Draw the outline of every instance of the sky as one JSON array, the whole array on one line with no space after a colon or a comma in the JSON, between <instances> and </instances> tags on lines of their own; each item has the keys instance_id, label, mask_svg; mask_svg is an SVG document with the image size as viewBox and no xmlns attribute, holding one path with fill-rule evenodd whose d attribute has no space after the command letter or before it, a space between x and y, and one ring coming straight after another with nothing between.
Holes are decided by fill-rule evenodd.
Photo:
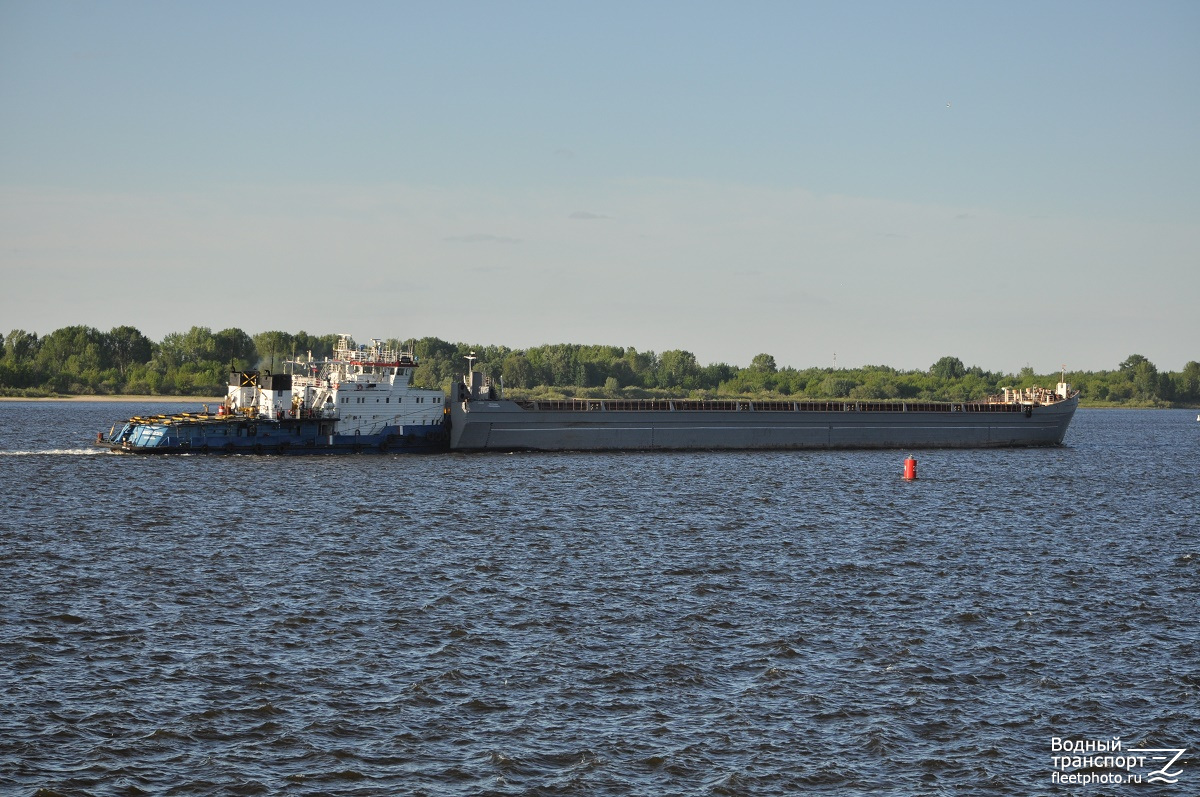
<instances>
[{"instance_id":1,"label":"sky","mask_svg":"<svg viewBox=\"0 0 1200 797\"><path fill-rule=\"evenodd\" d=\"M193 326L448 340L522 348L555 342L691 351L701 363L748 364L757 353L770 353L781 366L926 368L945 355L994 371L1107 370L1137 352L1168 371L1200 358L1200 7L1196 2L570 2L85 2L0 0L0 331L133 325L155 340Z\"/></svg>"}]
</instances>

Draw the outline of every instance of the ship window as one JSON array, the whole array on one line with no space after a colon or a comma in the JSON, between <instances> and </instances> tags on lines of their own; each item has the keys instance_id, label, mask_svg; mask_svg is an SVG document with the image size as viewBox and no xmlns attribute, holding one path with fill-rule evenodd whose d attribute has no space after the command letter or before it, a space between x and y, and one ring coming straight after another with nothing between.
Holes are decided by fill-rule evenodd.
<instances>
[{"instance_id":1,"label":"ship window","mask_svg":"<svg viewBox=\"0 0 1200 797\"><path fill-rule=\"evenodd\" d=\"M390 397L389 397L385 399L385 403L390 403Z\"/></svg>"}]
</instances>

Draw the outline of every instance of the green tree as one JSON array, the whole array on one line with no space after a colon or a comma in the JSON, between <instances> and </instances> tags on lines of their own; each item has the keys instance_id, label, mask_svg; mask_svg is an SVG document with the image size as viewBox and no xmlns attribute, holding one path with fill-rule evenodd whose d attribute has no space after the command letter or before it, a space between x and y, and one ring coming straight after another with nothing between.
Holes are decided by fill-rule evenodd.
<instances>
[{"instance_id":1,"label":"green tree","mask_svg":"<svg viewBox=\"0 0 1200 797\"><path fill-rule=\"evenodd\" d=\"M109 331L106 336L106 342L112 363L123 380L127 377L131 366L149 362L153 353L153 343L137 329L131 326L118 326Z\"/></svg>"},{"instance_id":2,"label":"green tree","mask_svg":"<svg viewBox=\"0 0 1200 797\"><path fill-rule=\"evenodd\" d=\"M653 387L656 383L659 359L653 351L638 352L634 347L627 347L622 358L631 372L632 377L626 384L636 384L642 387Z\"/></svg>"},{"instance_id":3,"label":"green tree","mask_svg":"<svg viewBox=\"0 0 1200 797\"><path fill-rule=\"evenodd\" d=\"M857 386L856 382L852 379L841 376L837 376L830 374L821 383L818 394L822 398L837 398L848 397Z\"/></svg>"},{"instance_id":4,"label":"green tree","mask_svg":"<svg viewBox=\"0 0 1200 797\"><path fill-rule=\"evenodd\" d=\"M1200 363L1193 361L1189 361L1175 379L1175 396L1177 401L1194 402L1200 401Z\"/></svg>"},{"instance_id":5,"label":"green tree","mask_svg":"<svg viewBox=\"0 0 1200 797\"><path fill-rule=\"evenodd\" d=\"M1132 354L1123 361L1119 366L1119 370L1131 372L1135 370L1138 366L1150 362L1147 358L1139 354Z\"/></svg>"},{"instance_id":6,"label":"green tree","mask_svg":"<svg viewBox=\"0 0 1200 797\"><path fill-rule=\"evenodd\" d=\"M239 370L248 369L258 361L258 353L254 341L249 335L239 328L227 328L215 334L213 346L214 360L226 367Z\"/></svg>"},{"instance_id":7,"label":"green tree","mask_svg":"<svg viewBox=\"0 0 1200 797\"><path fill-rule=\"evenodd\" d=\"M1119 373L1131 387L1131 397L1142 400L1152 400L1164 398L1164 385L1154 364L1144 356L1135 353L1124 360L1119 367ZM1110 390L1110 396L1114 394Z\"/></svg>"},{"instance_id":8,"label":"green tree","mask_svg":"<svg viewBox=\"0 0 1200 797\"><path fill-rule=\"evenodd\" d=\"M40 342L37 335L23 330L13 330L4 340L3 357L0 361L3 369L0 373L0 387L11 388L33 388L42 382L42 374L35 361Z\"/></svg>"},{"instance_id":9,"label":"green tree","mask_svg":"<svg viewBox=\"0 0 1200 797\"><path fill-rule=\"evenodd\" d=\"M318 360L332 356L335 348L338 336L336 334L312 335L302 330L293 336L293 347L298 356L311 354L313 358Z\"/></svg>"},{"instance_id":10,"label":"green tree","mask_svg":"<svg viewBox=\"0 0 1200 797\"><path fill-rule=\"evenodd\" d=\"M50 371L65 372L76 376L87 370L102 370L111 366L111 358L105 334L94 328L89 326L72 326L57 329L41 340L37 356L42 365Z\"/></svg>"},{"instance_id":11,"label":"green tree","mask_svg":"<svg viewBox=\"0 0 1200 797\"><path fill-rule=\"evenodd\" d=\"M523 352L512 352L503 360L502 371L506 387L525 389L533 387L533 370L527 357Z\"/></svg>"},{"instance_id":12,"label":"green tree","mask_svg":"<svg viewBox=\"0 0 1200 797\"><path fill-rule=\"evenodd\" d=\"M722 382L730 380L735 374L737 369L725 363L711 364L702 368L698 377L698 381L703 388L715 390L718 389Z\"/></svg>"},{"instance_id":13,"label":"green tree","mask_svg":"<svg viewBox=\"0 0 1200 797\"><path fill-rule=\"evenodd\" d=\"M776 360L771 354L761 353L754 356L749 367L753 370L766 373L777 373L777 369Z\"/></svg>"},{"instance_id":14,"label":"green tree","mask_svg":"<svg viewBox=\"0 0 1200 797\"><path fill-rule=\"evenodd\" d=\"M876 371L869 373L863 382L849 392L850 397L854 398L875 400L896 398L899 394L899 387L893 375Z\"/></svg>"},{"instance_id":15,"label":"green tree","mask_svg":"<svg viewBox=\"0 0 1200 797\"><path fill-rule=\"evenodd\" d=\"M944 356L930 367L930 375L945 380L952 380L962 378L966 373L966 368L959 358L951 356Z\"/></svg>"},{"instance_id":16,"label":"green tree","mask_svg":"<svg viewBox=\"0 0 1200 797\"><path fill-rule=\"evenodd\" d=\"M680 388L689 390L696 388L695 379L699 372L699 367L694 354L683 350L671 350L661 353L658 377L658 386L665 388Z\"/></svg>"},{"instance_id":17,"label":"green tree","mask_svg":"<svg viewBox=\"0 0 1200 797\"><path fill-rule=\"evenodd\" d=\"M555 345L539 347L541 364L539 380L542 384L551 385L567 385L574 376L574 366L569 348L563 345Z\"/></svg>"},{"instance_id":18,"label":"green tree","mask_svg":"<svg viewBox=\"0 0 1200 797\"><path fill-rule=\"evenodd\" d=\"M1121 402L1133 398L1133 384L1126 382L1109 385L1107 396L1108 401Z\"/></svg>"},{"instance_id":19,"label":"green tree","mask_svg":"<svg viewBox=\"0 0 1200 797\"><path fill-rule=\"evenodd\" d=\"M18 329L14 329L4 338L4 356L15 362L32 360L35 356L40 345L39 339L36 333L32 333Z\"/></svg>"},{"instance_id":20,"label":"green tree","mask_svg":"<svg viewBox=\"0 0 1200 797\"><path fill-rule=\"evenodd\" d=\"M1085 384L1081 386L1082 395L1090 399L1098 401L1105 401L1109 399L1110 387L1108 383L1102 378L1090 380Z\"/></svg>"},{"instance_id":21,"label":"green tree","mask_svg":"<svg viewBox=\"0 0 1200 797\"><path fill-rule=\"evenodd\" d=\"M275 371L289 358L293 350L293 337L288 333L280 331L267 331L253 336L253 342L259 358L259 367Z\"/></svg>"},{"instance_id":22,"label":"green tree","mask_svg":"<svg viewBox=\"0 0 1200 797\"><path fill-rule=\"evenodd\" d=\"M164 368L177 368L185 364L195 364L205 361L217 360L216 340L209 327L192 326L186 333L171 333L165 336L159 345L158 356L159 361Z\"/></svg>"}]
</instances>

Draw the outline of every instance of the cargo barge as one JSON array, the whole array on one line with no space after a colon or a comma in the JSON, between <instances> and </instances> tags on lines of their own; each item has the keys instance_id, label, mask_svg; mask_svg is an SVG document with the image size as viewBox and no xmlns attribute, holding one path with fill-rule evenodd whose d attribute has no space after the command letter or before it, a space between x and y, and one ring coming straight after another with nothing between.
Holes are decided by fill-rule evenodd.
<instances>
[{"instance_id":1,"label":"cargo barge","mask_svg":"<svg viewBox=\"0 0 1200 797\"><path fill-rule=\"evenodd\" d=\"M973 402L698 400L506 400L492 383L473 368L473 357L463 381L455 386L450 402L450 449L462 451L675 450L742 450L975 448L1061 445L1078 404L1078 394L1062 379L1055 389L1006 389L1002 395Z\"/></svg>"},{"instance_id":2,"label":"cargo barge","mask_svg":"<svg viewBox=\"0 0 1200 797\"><path fill-rule=\"evenodd\" d=\"M1078 394L1063 380L1054 388L1005 389L1003 394L979 402L862 401L790 401L655 399L508 400L469 360L468 371L447 402L442 390L413 388L411 380L418 363L412 353L389 350L378 339L362 347L343 334L332 359L292 361L290 374L265 371L232 371L227 396L216 411L133 417L96 436L96 444L121 454L348 454L464 451L747 450L973 448L1061 445L1078 404Z\"/></svg>"}]
</instances>

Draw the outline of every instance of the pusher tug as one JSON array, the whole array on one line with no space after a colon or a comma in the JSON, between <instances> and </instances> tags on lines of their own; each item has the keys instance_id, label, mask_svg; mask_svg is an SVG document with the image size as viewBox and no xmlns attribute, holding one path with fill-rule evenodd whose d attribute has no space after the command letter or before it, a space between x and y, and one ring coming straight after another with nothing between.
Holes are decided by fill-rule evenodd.
<instances>
[{"instance_id":1,"label":"pusher tug","mask_svg":"<svg viewBox=\"0 0 1200 797\"><path fill-rule=\"evenodd\" d=\"M378 338L357 347L349 335L340 335L333 358L288 362L294 373L274 374L267 370L231 372L227 396L215 412L185 413L134 417L97 436L96 444L120 453L153 454L327 454L420 452L443 451L449 447L443 391L416 388L410 383L418 364L412 353L389 349Z\"/></svg>"}]
</instances>

